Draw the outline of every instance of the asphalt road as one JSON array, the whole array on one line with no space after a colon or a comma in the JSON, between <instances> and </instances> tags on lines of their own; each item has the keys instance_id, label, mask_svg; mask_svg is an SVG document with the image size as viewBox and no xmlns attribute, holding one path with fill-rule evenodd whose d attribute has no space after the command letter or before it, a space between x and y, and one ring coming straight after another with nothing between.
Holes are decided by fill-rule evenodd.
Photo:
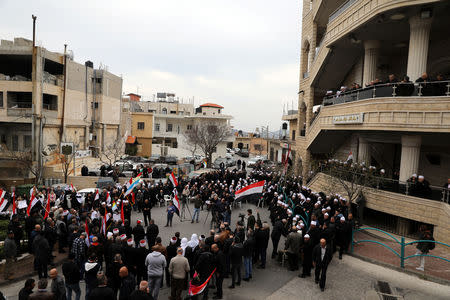
<instances>
[{"instance_id":1,"label":"asphalt road","mask_svg":"<svg viewBox=\"0 0 450 300\"><path fill-rule=\"evenodd\" d=\"M335 257L328 268L327 287L323 294L314 283L313 278L301 279L297 277L298 273L289 271L273 260L268 259L266 270L254 269L252 282L242 282L241 286L231 290L227 288L230 284L230 279L224 279L224 299L236 300L245 299L267 299L276 300L281 299L285 300L304 299L366 299L367 294L374 291L374 286L381 280L389 282L392 290L403 297L398 299L449 299L450 287L422 280L416 277L371 264L349 256L344 256L343 260L339 260ZM206 212L202 211L200 215L200 222L192 224L188 221L180 222L179 218L174 217L173 227L164 227L166 218L165 207L152 209L152 215L160 229L160 235L163 239L163 244L168 244L170 239L174 232L179 231L182 237L190 237L192 233L207 234L209 230L210 215L205 225ZM4 287L0 289L8 299L18 299L17 294L25 281L21 281ZM240 212L244 213L248 207L256 211L255 205L244 205L240 208L234 209L232 215L232 224L236 223ZM161 290L159 299L168 299L170 288L165 287ZM262 220L268 220L268 210L259 208ZM133 225L138 218L142 218L141 214L133 213L132 218ZM269 244L268 254L272 251L271 242ZM285 244L283 238L280 242L280 248ZM85 287L82 281L83 299ZM190 213L186 211L188 218ZM209 291L211 296L213 291Z\"/></svg>"}]
</instances>

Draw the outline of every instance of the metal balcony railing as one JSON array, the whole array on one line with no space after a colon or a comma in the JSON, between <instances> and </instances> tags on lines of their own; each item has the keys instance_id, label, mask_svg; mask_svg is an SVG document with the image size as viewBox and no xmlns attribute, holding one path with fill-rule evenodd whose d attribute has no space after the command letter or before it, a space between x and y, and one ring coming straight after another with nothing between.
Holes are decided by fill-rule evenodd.
<instances>
[{"instance_id":1,"label":"metal balcony railing","mask_svg":"<svg viewBox=\"0 0 450 300\"><path fill-rule=\"evenodd\" d=\"M323 98L323 106L351 102L370 98L391 97L417 97L440 96L450 96L450 81L433 81L435 82L407 83L393 83L375 85L364 88L342 92L338 92L334 95L330 95Z\"/></svg>"},{"instance_id":2,"label":"metal balcony railing","mask_svg":"<svg viewBox=\"0 0 450 300\"><path fill-rule=\"evenodd\" d=\"M411 196L443 202L450 204L450 189L431 185L429 185L427 189L418 188L417 185L408 181L404 182L397 180L381 176L373 171L368 171L364 172L356 168L352 168L349 166L338 166L327 163L323 163L319 165L318 171L334 177L338 177L344 180L351 180L355 178L354 176L363 177L361 176L370 177L369 180L361 180L360 182L366 183L367 187Z\"/></svg>"}]
</instances>

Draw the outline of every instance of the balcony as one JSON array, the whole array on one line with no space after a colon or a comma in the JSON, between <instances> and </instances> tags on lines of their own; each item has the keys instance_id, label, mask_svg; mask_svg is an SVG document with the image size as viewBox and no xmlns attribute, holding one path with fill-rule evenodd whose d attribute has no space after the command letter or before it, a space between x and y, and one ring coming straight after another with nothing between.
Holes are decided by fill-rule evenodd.
<instances>
[{"instance_id":1,"label":"balcony","mask_svg":"<svg viewBox=\"0 0 450 300\"><path fill-rule=\"evenodd\" d=\"M335 95L331 95L324 97L323 102L324 106L351 102L365 99L387 97L428 97L433 96L437 97L444 96L450 96L450 81L434 81L436 82L412 83L406 83L384 84L375 85L365 88L341 92L338 91Z\"/></svg>"},{"instance_id":2,"label":"balcony","mask_svg":"<svg viewBox=\"0 0 450 300\"><path fill-rule=\"evenodd\" d=\"M282 116L282 120L288 121L295 120L298 118L298 110L288 110L287 114L285 114Z\"/></svg>"}]
</instances>

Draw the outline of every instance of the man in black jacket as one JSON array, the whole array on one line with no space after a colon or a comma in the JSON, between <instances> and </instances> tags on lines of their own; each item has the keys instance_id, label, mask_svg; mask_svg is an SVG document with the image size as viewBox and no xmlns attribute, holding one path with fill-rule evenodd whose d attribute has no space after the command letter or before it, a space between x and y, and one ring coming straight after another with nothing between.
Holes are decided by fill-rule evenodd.
<instances>
[{"instance_id":1,"label":"man in black jacket","mask_svg":"<svg viewBox=\"0 0 450 300\"><path fill-rule=\"evenodd\" d=\"M326 279L326 273L328 265L331 260L332 253L331 246L327 245L327 241L322 237L319 244L314 247L313 252L313 265L315 268L315 283L319 285L322 292L324 291Z\"/></svg>"},{"instance_id":2,"label":"man in black jacket","mask_svg":"<svg viewBox=\"0 0 450 300\"><path fill-rule=\"evenodd\" d=\"M312 254L314 246L310 237L309 234L305 234L304 239L302 250L303 257L302 264L302 274L298 276L302 278L303 278L311 276L312 258Z\"/></svg>"},{"instance_id":3,"label":"man in black jacket","mask_svg":"<svg viewBox=\"0 0 450 300\"><path fill-rule=\"evenodd\" d=\"M339 252L339 259L342 259L342 255L344 251L347 252L351 239L352 229L350 223L346 222L345 218L343 215L340 219L340 221L337 226L337 229L336 234L337 232L336 239L337 245L340 247Z\"/></svg>"},{"instance_id":4,"label":"man in black jacket","mask_svg":"<svg viewBox=\"0 0 450 300\"><path fill-rule=\"evenodd\" d=\"M128 299L131 300L153 300L153 296L148 293L148 282L146 281L141 281L139 285L139 289L132 292Z\"/></svg>"},{"instance_id":5,"label":"man in black jacket","mask_svg":"<svg viewBox=\"0 0 450 300\"><path fill-rule=\"evenodd\" d=\"M119 275L121 278L121 283L119 296L119 300L128 300L129 297L131 293L135 290L136 284L135 277L130 273L128 271L127 267L123 266L119 271Z\"/></svg>"},{"instance_id":6,"label":"man in black jacket","mask_svg":"<svg viewBox=\"0 0 450 300\"><path fill-rule=\"evenodd\" d=\"M277 220L274 225L273 228L271 236L273 247L272 255L272 259L276 258L277 257L278 245L281 235L286 236L287 234L286 226L287 220L285 219L281 219L283 220Z\"/></svg>"},{"instance_id":7,"label":"man in black jacket","mask_svg":"<svg viewBox=\"0 0 450 300\"><path fill-rule=\"evenodd\" d=\"M212 244L211 249L214 255L214 259L216 270L215 274L216 278L216 286L217 290L213 299L222 299L223 295L223 293L222 286L226 269L225 255L223 253L219 248L217 244Z\"/></svg>"},{"instance_id":8,"label":"man in black jacket","mask_svg":"<svg viewBox=\"0 0 450 300\"><path fill-rule=\"evenodd\" d=\"M258 253L258 258L260 258L260 266L257 267L265 270L267 249L270 236L270 228L268 223L264 222L261 229L256 223L255 230L255 238L256 246L255 244L257 255Z\"/></svg>"},{"instance_id":9,"label":"man in black jacket","mask_svg":"<svg viewBox=\"0 0 450 300\"><path fill-rule=\"evenodd\" d=\"M254 234L253 232L250 228L247 233L247 240L244 241L243 246L244 250L243 254L244 258L244 262L245 274L243 280L245 281L249 281L252 277L252 255L254 251L255 243Z\"/></svg>"},{"instance_id":10,"label":"man in black jacket","mask_svg":"<svg viewBox=\"0 0 450 300\"><path fill-rule=\"evenodd\" d=\"M71 299L72 290L74 293L75 291L75 300L79 300L81 295L81 291L79 283L80 278L80 274L78 266L75 264L74 259L74 255L73 253L69 253L69 258L67 262L63 263L62 268L63 275L64 275L66 290L67 299Z\"/></svg>"},{"instance_id":11,"label":"man in black jacket","mask_svg":"<svg viewBox=\"0 0 450 300\"><path fill-rule=\"evenodd\" d=\"M51 250L48 242L45 238L43 234L39 225L36 225L35 231L36 229L37 234L32 243L32 247L35 261L35 265L37 269L38 273L39 279L48 277L47 272L47 268L49 260L49 254Z\"/></svg>"},{"instance_id":12,"label":"man in black jacket","mask_svg":"<svg viewBox=\"0 0 450 300\"><path fill-rule=\"evenodd\" d=\"M99 274L101 275L97 275L97 278L98 286L92 290L90 294L87 298L87 300L100 300L98 299L107 300L113 300L117 299L114 296L114 292L111 288L106 285L107 283L107 279L105 275L103 274Z\"/></svg>"},{"instance_id":13,"label":"man in black jacket","mask_svg":"<svg viewBox=\"0 0 450 300\"><path fill-rule=\"evenodd\" d=\"M247 230L250 229L254 230L254 226L256 222L256 220L254 216L252 214L252 209L248 209L247 211L248 215L247 224Z\"/></svg>"},{"instance_id":14,"label":"man in black jacket","mask_svg":"<svg viewBox=\"0 0 450 300\"><path fill-rule=\"evenodd\" d=\"M133 228L132 233L133 235L136 248L138 247L140 241L145 238L145 230L143 226L142 227L142 222L141 220L137 220L137 225Z\"/></svg>"},{"instance_id":15,"label":"man in black jacket","mask_svg":"<svg viewBox=\"0 0 450 300\"><path fill-rule=\"evenodd\" d=\"M149 247L151 249L155 244L156 237L157 237L159 233L159 229L157 225L155 223L153 219L151 219L149 223L150 223L148 227L147 226L147 230L146 234Z\"/></svg>"},{"instance_id":16,"label":"man in black jacket","mask_svg":"<svg viewBox=\"0 0 450 300\"><path fill-rule=\"evenodd\" d=\"M233 242L230 248L230 258L231 266L232 280L232 284L228 287L231 288L235 288L235 284L239 286L240 286L241 280L241 270L243 253L244 253L243 245L240 241L239 237L235 237ZM237 276L237 282L236 279L236 274Z\"/></svg>"}]
</instances>

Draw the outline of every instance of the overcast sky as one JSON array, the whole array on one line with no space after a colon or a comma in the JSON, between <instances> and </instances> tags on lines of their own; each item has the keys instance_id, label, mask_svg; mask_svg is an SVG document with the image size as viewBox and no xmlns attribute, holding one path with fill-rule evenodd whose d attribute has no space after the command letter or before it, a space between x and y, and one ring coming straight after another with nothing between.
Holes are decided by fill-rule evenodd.
<instances>
[{"instance_id":1,"label":"overcast sky","mask_svg":"<svg viewBox=\"0 0 450 300\"><path fill-rule=\"evenodd\" d=\"M194 96L196 106L207 101L223 105L226 113L234 117L232 123L236 129L252 130L256 127L269 125L271 131L280 129L283 104L296 105L299 70L301 0L176 0L166 1L74 0L48 0L44 1L30 0L0 0L0 39L12 39L19 36L32 39L32 25L31 14L37 15L37 40L49 50L62 52L64 42L74 53L75 60L82 63L87 60L93 61L96 68L101 63L107 66L112 73L123 76L124 81L123 92L138 92L149 100L158 92L172 92L185 100Z\"/></svg>"}]
</instances>

